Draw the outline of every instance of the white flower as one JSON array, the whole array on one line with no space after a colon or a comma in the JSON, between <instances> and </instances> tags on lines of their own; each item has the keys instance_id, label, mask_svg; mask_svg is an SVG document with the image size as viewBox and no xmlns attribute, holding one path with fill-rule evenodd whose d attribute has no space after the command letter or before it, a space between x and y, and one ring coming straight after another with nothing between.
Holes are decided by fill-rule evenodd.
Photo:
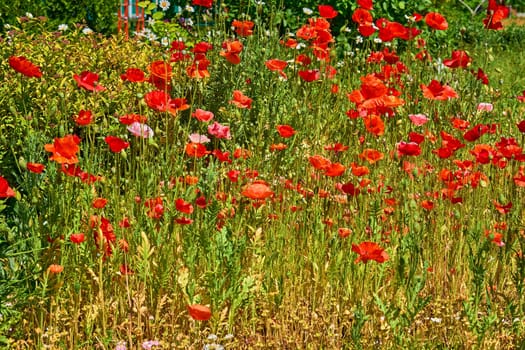
<instances>
[{"instance_id":1,"label":"white flower","mask_svg":"<svg viewBox=\"0 0 525 350\"><path fill-rule=\"evenodd\" d=\"M8 30L11 29L11 25L7 23L5 25L4 23L4 28Z\"/></svg>"},{"instance_id":2,"label":"white flower","mask_svg":"<svg viewBox=\"0 0 525 350\"><path fill-rule=\"evenodd\" d=\"M234 338L234 335L230 333L228 334L226 334L223 339L225 340L229 340Z\"/></svg>"},{"instance_id":3,"label":"white flower","mask_svg":"<svg viewBox=\"0 0 525 350\"><path fill-rule=\"evenodd\" d=\"M306 47L306 44L301 42L302 43L298 43L296 46L297 51L298 50L302 49Z\"/></svg>"},{"instance_id":4,"label":"white flower","mask_svg":"<svg viewBox=\"0 0 525 350\"><path fill-rule=\"evenodd\" d=\"M356 43L358 44L363 43L363 37L361 36L357 36L355 40Z\"/></svg>"},{"instance_id":5,"label":"white flower","mask_svg":"<svg viewBox=\"0 0 525 350\"><path fill-rule=\"evenodd\" d=\"M149 33L145 33L146 37L149 41L155 41L157 40L157 36L152 32L147 32Z\"/></svg>"},{"instance_id":6,"label":"white flower","mask_svg":"<svg viewBox=\"0 0 525 350\"><path fill-rule=\"evenodd\" d=\"M83 28L82 32L84 33L82 34L89 35L93 33L93 31L91 28L87 27L84 27L86 28Z\"/></svg>"},{"instance_id":7,"label":"white flower","mask_svg":"<svg viewBox=\"0 0 525 350\"><path fill-rule=\"evenodd\" d=\"M348 27L345 26L342 31L349 33L353 30L352 29Z\"/></svg>"},{"instance_id":8,"label":"white flower","mask_svg":"<svg viewBox=\"0 0 525 350\"><path fill-rule=\"evenodd\" d=\"M255 4L261 6L266 4L262 1L260 0L259 0L255 0Z\"/></svg>"},{"instance_id":9,"label":"white flower","mask_svg":"<svg viewBox=\"0 0 525 350\"><path fill-rule=\"evenodd\" d=\"M374 38L374 42L377 43L382 43L382 40L379 38Z\"/></svg>"},{"instance_id":10,"label":"white flower","mask_svg":"<svg viewBox=\"0 0 525 350\"><path fill-rule=\"evenodd\" d=\"M442 319L441 318L437 318L431 317L430 320L431 322L436 323L441 323L442 321Z\"/></svg>"},{"instance_id":11,"label":"white flower","mask_svg":"<svg viewBox=\"0 0 525 350\"><path fill-rule=\"evenodd\" d=\"M187 18L185 21L185 25L189 26L193 26L193 22L191 18Z\"/></svg>"},{"instance_id":12,"label":"white flower","mask_svg":"<svg viewBox=\"0 0 525 350\"><path fill-rule=\"evenodd\" d=\"M60 24L58 27L58 31L62 31L63 32L68 30L68 25L66 24Z\"/></svg>"},{"instance_id":13,"label":"white flower","mask_svg":"<svg viewBox=\"0 0 525 350\"><path fill-rule=\"evenodd\" d=\"M33 17L33 15L31 13L27 12L26 12L25 16L28 18L32 19Z\"/></svg>"},{"instance_id":14,"label":"white flower","mask_svg":"<svg viewBox=\"0 0 525 350\"><path fill-rule=\"evenodd\" d=\"M153 17L148 17L146 20L147 25L150 26L154 25L155 23L155 19L151 18Z\"/></svg>"},{"instance_id":15,"label":"white flower","mask_svg":"<svg viewBox=\"0 0 525 350\"><path fill-rule=\"evenodd\" d=\"M191 5L186 5L185 8L186 11L192 13L195 11L194 7L190 6Z\"/></svg>"},{"instance_id":16,"label":"white flower","mask_svg":"<svg viewBox=\"0 0 525 350\"><path fill-rule=\"evenodd\" d=\"M166 0L161 0L159 4L159 5L163 11L167 11L168 10L170 6L170 2Z\"/></svg>"},{"instance_id":17,"label":"white flower","mask_svg":"<svg viewBox=\"0 0 525 350\"><path fill-rule=\"evenodd\" d=\"M164 46L168 46L169 44L169 39L166 37L162 37L161 40L161 45Z\"/></svg>"},{"instance_id":18,"label":"white flower","mask_svg":"<svg viewBox=\"0 0 525 350\"><path fill-rule=\"evenodd\" d=\"M313 14L313 10L309 8L303 8L302 10L304 14L308 15L308 16Z\"/></svg>"}]
</instances>

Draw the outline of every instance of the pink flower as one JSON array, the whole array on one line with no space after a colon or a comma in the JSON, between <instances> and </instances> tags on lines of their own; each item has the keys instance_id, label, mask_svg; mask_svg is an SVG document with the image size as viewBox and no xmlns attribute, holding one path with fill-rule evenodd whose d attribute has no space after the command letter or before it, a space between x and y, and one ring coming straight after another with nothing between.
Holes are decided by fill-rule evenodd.
<instances>
[{"instance_id":1,"label":"pink flower","mask_svg":"<svg viewBox=\"0 0 525 350\"><path fill-rule=\"evenodd\" d=\"M214 122L213 124L208 126L208 132L209 134L221 139L231 139L230 128L229 126L224 126L218 123L219 122Z\"/></svg>"},{"instance_id":2,"label":"pink flower","mask_svg":"<svg viewBox=\"0 0 525 350\"><path fill-rule=\"evenodd\" d=\"M482 111L491 112L493 109L493 105L490 103L485 103L483 102L478 104L477 109L478 111Z\"/></svg>"},{"instance_id":3,"label":"pink flower","mask_svg":"<svg viewBox=\"0 0 525 350\"><path fill-rule=\"evenodd\" d=\"M189 138L192 143L201 143L201 144L210 142L210 140L206 135L202 135L197 133L194 133L189 135Z\"/></svg>"},{"instance_id":4,"label":"pink flower","mask_svg":"<svg viewBox=\"0 0 525 350\"><path fill-rule=\"evenodd\" d=\"M417 126L419 126L423 125L429 121L429 118L424 114L410 114L409 117L413 124Z\"/></svg>"},{"instance_id":5,"label":"pink flower","mask_svg":"<svg viewBox=\"0 0 525 350\"><path fill-rule=\"evenodd\" d=\"M132 124L127 127L127 130L134 135L138 137L149 138L153 137L154 136L154 132L153 131L147 124L143 124L138 122L133 122Z\"/></svg>"}]
</instances>

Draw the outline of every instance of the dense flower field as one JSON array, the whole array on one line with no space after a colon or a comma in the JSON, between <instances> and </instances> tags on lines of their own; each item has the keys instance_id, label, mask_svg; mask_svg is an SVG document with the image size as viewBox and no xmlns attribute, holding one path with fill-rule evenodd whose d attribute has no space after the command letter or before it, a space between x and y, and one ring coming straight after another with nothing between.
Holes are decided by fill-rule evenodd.
<instances>
[{"instance_id":1,"label":"dense flower field","mask_svg":"<svg viewBox=\"0 0 525 350\"><path fill-rule=\"evenodd\" d=\"M525 156L523 152L525 84L497 82L503 68L499 54L489 48L440 47L440 32L449 29L446 17L436 12L409 15L405 24L374 17L372 0L358 0L350 24L333 34L330 22L340 14L335 7L319 5L296 31L273 29L262 17L238 19L208 27L190 32L185 39L152 44L120 37L105 38L80 27L52 32L37 31L41 19L32 18L2 36L2 59L0 169L0 279L0 342L13 348L116 349L195 348L514 348L524 341L525 224L524 219ZM501 30L509 9L491 0L481 26L487 31ZM193 0L194 7L210 8L214 2Z\"/></svg>"}]
</instances>

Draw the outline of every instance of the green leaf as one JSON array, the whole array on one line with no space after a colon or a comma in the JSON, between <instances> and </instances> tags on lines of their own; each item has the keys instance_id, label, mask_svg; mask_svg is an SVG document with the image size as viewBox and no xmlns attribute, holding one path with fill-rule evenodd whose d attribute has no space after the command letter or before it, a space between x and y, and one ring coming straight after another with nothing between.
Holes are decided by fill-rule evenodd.
<instances>
[{"instance_id":1,"label":"green leaf","mask_svg":"<svg viewBox=\"0 0 525 350\"><path fill-rule=\"evenodd\" d=\"M140 3L139 1L137 5L142 8L146 8L147 6L151 4L151 2L149 1L141 1Z\"/></svg>"},{"instance_id":2,"label":"green leaf","mask_svg":"<svg viewBox=\"0 0 525 350\"><path fill-rule=\"evenodd\" d=\"M160 20L164 17L164 13L162 12L155 12L152 16L152 18L156 20Z\"/></svg>"},{"instance_id":3,"label":"green leaf","mask_svg":"<svg viewBox=\"0 0 525 350\"><path fill-rule=\"evenodd\" d=\"M406 5L404 1L400 1L398 4L399 9L404 10L406 7Z\"/></svg>"}]
</instances>

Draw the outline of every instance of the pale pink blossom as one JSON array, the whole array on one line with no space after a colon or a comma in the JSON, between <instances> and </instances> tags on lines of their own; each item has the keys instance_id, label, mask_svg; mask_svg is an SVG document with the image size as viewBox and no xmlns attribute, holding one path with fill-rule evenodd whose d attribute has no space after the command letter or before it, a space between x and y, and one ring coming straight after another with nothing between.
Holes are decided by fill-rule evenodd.
<instances>
[{"instance_id":1,"label":"pale pink blossom","mask_svg":"<svg viewBox=\"0 0 525 350\"><path fill-rule=\"evenodd\" d=\"M482 111L491 112L493 109L493 105L490 103L485 103L483 102L478 104L477 109L478 111Z\"/></svg>"},{"instance_id":2,"label":"pale pink blossom","mask_svg":"<svg viewBox=\"0 0 525 350\"><path fill-rule=\"evenodd\" d=\"M210 142L210 140L206 135L202 135L197 133L194 133L189 135L189 138L192 143L200 143L202 144Z\"/></svg>"},{"instance_id":3,"label":"pale pink blossom","mask_svg":"<svg viewBox=\"0 0 525 350\"><path fill-rule=\"evenodd\" d=\"M153 131L147 124L143 124L138 122L133 122L132 124L127 127L127 130L134 135L138 137L149 138L153 137L154 136L154 132Z\"/></svg>"},{"instance_id":4,"label":"pale pink blossom","mask_svg":"<svg viewBox=\"0 0 525 350\"><path fill-rule=\"evenodd\" d=\"M413 124L417 126L419 126L423 125L429 121L429 118L424 114L410 114L409 117Z\"/></svg>"}]
</instances>

